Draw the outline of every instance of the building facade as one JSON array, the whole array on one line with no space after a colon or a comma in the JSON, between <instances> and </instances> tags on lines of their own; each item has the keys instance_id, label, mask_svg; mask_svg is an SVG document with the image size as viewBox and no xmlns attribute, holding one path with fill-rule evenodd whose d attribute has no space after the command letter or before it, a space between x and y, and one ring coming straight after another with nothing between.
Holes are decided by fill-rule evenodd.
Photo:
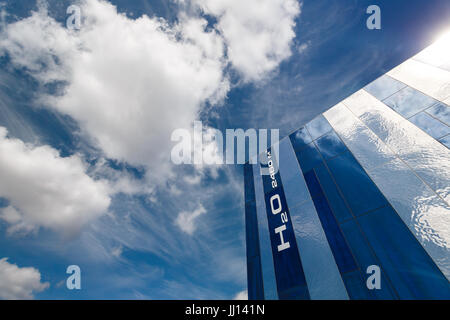
<instances>
[{"instance_id":1,"label":"building facade","mask_svg":"<svg viewBox=\"0 0 450 320\"><path fill-rule=\"evenodd\" d=\"M275 145L279 154L270 149L259 156L258 164L244 165L248 289L249 299L450 299L450 39L443 39L397 67L316 118Z\"/></svg>"}]
</instances>

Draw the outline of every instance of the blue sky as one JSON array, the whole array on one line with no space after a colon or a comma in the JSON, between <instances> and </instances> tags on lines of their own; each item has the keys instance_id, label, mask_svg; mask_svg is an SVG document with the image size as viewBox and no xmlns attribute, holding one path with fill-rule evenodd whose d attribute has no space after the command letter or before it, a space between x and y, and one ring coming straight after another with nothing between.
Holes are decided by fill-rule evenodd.
<instances>
[{"instance_id":1,"label":"blue sky","mask_svg":"<svg viewBox=\"0 0 450 320\"><path fill-rule=\"evenodd\" d=\"M274 0L267 11L256 7L246 11L238 1L190 1L114 0L111 6L100 0L88 0L88 4L57 0L41 1L1 1L2 19L0 30L0 126L9 132L3 137L0 130L0 147L11 151L0 162L6 169L0 171L0 256L20 269L30 267L40 274L41 280L32 279L24 291L37 299L230 299L246 289L246 274L242 168L238 166L203 167L186 165L174 166L166 162L171 130L197 120L223 131L228 128L275 128L284 136L433 42L440 32L449 27L450 4L447 0L413 1L360 1ZM72 3L80 4L87 19L78 33L68 33L65 27L66 9ZM82 290L69 291L65 286L66 268L74 263L82 269ZM373 3L381 7L382 30L366 29L366 8ZM252 23L257 25L256 31L244 29ZM58 217L59 212L67 212L67 219ZM31 166L30 161L44 166Z\"/></svg>"}]
</instances>

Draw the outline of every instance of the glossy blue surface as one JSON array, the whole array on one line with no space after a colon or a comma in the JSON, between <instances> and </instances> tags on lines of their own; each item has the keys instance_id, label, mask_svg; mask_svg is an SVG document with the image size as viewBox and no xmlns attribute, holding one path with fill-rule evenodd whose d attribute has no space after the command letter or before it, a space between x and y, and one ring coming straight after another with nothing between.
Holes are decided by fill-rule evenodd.
<instances>
[{"instance_id":1,"label":"glossy blue surface","mask_svg":"<svg viewBox=\"0 0 450 320\"><path fill-rule=\"evenodd\" d=\"M339 222L342 222L352 218L352 214L351 214L349 209L345 203L335 183L327 169L324 164L322 164L315 168L316 174L320 182L320 184L334 214Z\"/></svg>"},{"instance_id":2,"label":"glossy blue surface","mask_svg":"<svg viewBox=\"0 0 450 320\"><path fill-rule=\"evenodd\" d=\"M259 167L259 165L253 165L253 170L255 190L256 207L259 239L260 255L263 283L264 281L264 299L269 300L274 300L278 299L275 272L273 262L271 244L265 205L263 185Z\"/></svg>"},{"instance_id":3,"label":"glossy blue surface","mask_svg":"<svg viewBox=\"0 0 450 320\"><path fill-rule=\"evenodd\" d=\"M343 143L334 131L329 133L316 140L315 142L320 152L325 160L332 158L346 151L347 151L347 147Z\"/></svg>"},{"instance_id":4,"label":"glossy blue surface","mask_svg":"<svg viewBox=\"0 0 450 320\"><path fill-rule=\"evenodd\" d=\"M351 220L340 225L344 235L350 246L354 256L360 269L364 273L367 269L368 266L374 265L381 266L381 264L374 254L373 250L357 224L355 220ZM378 299L394 299L398 298L396 293L392 288L390 281L386 277L385 272L381 269L381 290L370 290L366 287L367 295L372 296Z\"/></svg>"},{"instance_id":5,"label":"glossy blue surface","mask_svg":"<svg viewBox=\"0 0 450 320\"><path fill-rule=\"evenodd\" d=\"M313 203L311 199L302 204L291 209L291 215L300 254L311 299L348 299L347 291L344 284L330 247ZM291 202L287 195L288 204Z\"/></svg>"},{"instance_id":6,"label":"glossy blue surface","mask_svg":"<svg viewBox=\"0 0 450 320\"><path fill-rule=\"evenodd\" d=\"M443 273L450 279L450 251L448 226L450 225L450 207L428 186L403 162L397 159L375 169L371 173L371 177L389 201L405 224L418 240Z\"/></svg>"},{"instance_id":7,"label":"glossy blue surface","mask_svg":"<svg viewBox=\"0 0 450 320\"><path fill-rule=\"evenodd\" d=\"M427 113L449 126L450 126L450 107L443 103L439 103L427 109L426 110Z\"/></svg>"},{"instance_id":8,"label":"glossy blue surface","mask_svg":"<svg viewBox=\"0 0 450 320\"><path fill-rule=\"evenodd\" d=\"M250 300L259 299L264 299L262 274L260 258L259 238L256 204L253 175L253 167L249 164L244 164L244 176L246 200L245 205L245 217L246 239L247 272L248 292L248 296Z\"/></svg>"},{"instance_id":9,"label":"glossy blue surface","mask_svg":"<svg viewBox=\"0 0 450 320\"><path fill-rule=\"evenodd\" d=\"M320 115L314 119L307 124L306 127L312 138L312 140L315 140L321 136L332 130L331 126L330 125L323 115Z\"/></svg>"},{"instance_id":10,"label":"glossy blue surface","mask_svg":"<svg viewBox=\"0 0 450 320\"><path fill-rule=\"evenodd\" d=\"M427 114L426 112L420 112L420 113L408 119L417 126L423 130L435 139L439 139L445 136L450 133L450 127L449 127L440 121Z\"/></svg>"},{"instance_id":11,"label":"glossy blue surface","mask_svg":"<svg viewBox=\"0 0 450 320\"><path fill-rule=\"evenodd\" d=\"M438 102L438 101L410 87L406 87L400 91L383 101L387 105L400 114L406 118L408 118Z\"/></svg>"},{"instance_id":12,"label":"glossy blue surface","mask_svg":"<svg viewBox=\"0 0 450 320\"><path fill-rule=\"evenodd\" d=\"M315 143L311 143L299 151L295 149L297 158L303 172L306 172L321 164L323 160L320 154L314 144Z\"/></svg>"},{"instance_id":13,"label":"glossy blue surface","mask_svg":"<svg viewBox=\"0 0 450 320\"><path fill-rule=\"evenodd\" d=\"M312 198L317 212L330 246L332 250L335 260L340 272L343 273L349 272L358 269L345 240L340 230L336 220L321 189L318 181L313 171L310 171L304 174L309 188L310 190L314 189L314 190L318 189L319 193Z\"/></svg>"},{"instance_id":14,"label":"glossy blue surface","mask_svg":"<svg viewBox=\"0 0 450 320\"><path fill-rule=\"evenodd\" d=\"M384 75L379 78L368 85L364 89L374 96L379 100L383 100L389 97L407 86L405 84L392 78L387 75Z\"/></svg>"},{"instance_id":15,"label":"glossy blue surface","mask_svg":"<svg viewBox=\"0 0 450 320\"><path fill-rule=\"evenodd\" d=\"M450 148L450 135L447 136L442 138L438 141L440 142L448 148Z\"/></svg>"},{"instance_id":16,"label":"glossy blue surface","mask_svg":"<svg viewBox=\"0 0 450 320\"><path fill-rule=\"evenodd\" d=\"M247 268L248 272L247 276L248 294L248 300L260 300L264 299L263 288L263 283L261 270L261 266L259 257L254 257L252 258L247 258Z\"/></svg>"},{"instance_id":17,"label":"glossy blue surface","mask_svg":"<svg viewBox=\"0 0 450 320\"><path fill-rule=\"evenodd\" d=\"M352 300L371 300L372 298L368 291L364 280L359 271L353 271L342 276L346 285L349 296Z\"/></svg>"},{"instance_id":18,"label":"glossy blue surface","mask_svg":"<svg viewBox=\"0 0 450 320\"><path fill-rule=\"evenodd\" d=\"M328 166L342 192L354 215L358 216L367 212L383 206L387 204L387 201L363 169L350 152L347 152L333 159L328 162Z\"/></svg>"},{"instance_id":19,"label":"glossy blue surface","mask_svg":"<svg viewBox=\"0 0 450 320\"><path fill-rule=\"evenodd\" d=\"M283 139L280 143L280 153L279 158L280 173L286 197L288 200L288 204L291 208L311 199L299 165L291 143L289 139Z\"/></svg>"},{"instance_id":20,"label":"glossy blue surface","mask_svg":"<svg viewBox=\"0 0 450 320\"><path fill-rule=\"evenodd\" d=\"M254 201L255 199L255 193L253 177L253 170L252 165L248 164L244 164L244 189L245 187L244 194L245 202Z\"/></svg>"},{"instance_id":21,"label":"glossy blue surface","mask_svg":"<svg viewBox=\"0 0 450 320\"><path fill-rule=\"evenodd\" d=\"M262 175L269 231L272 247L272 253L277 283L277 288L279 299L310 299L308 291L305 277L297 245L291 217L287 203L281 178L279 171L274 177L277 182L276 187L270 182L274 179L268 175ZM279 201L274 203L279 207L274 207L274 211L281 207L281 211L275 214L272 211L272 206L271 201L272 197L278 197ZM289 243L288 247L280 250L278 246L281 244L281 233L285 244ZM286 228L280 233L276 233L275 230L280 227ZM284 222L282 215L288 218Z\"/></svg>"},{"instance_id":22,"label":"glossy blue surface","mask_svg":"<svg viewBox=\"0 0 450 320\"><path fill-rule=\"evenodd\" d=\"M448 281L433 262L392 208L388 206L363 216L358 219L363 231L366 235L376 255L380 260L384 270L396 289L401 299L450 299L450 287Z\"/></svg>"},{"instance_id":23,"label":"glossy blue surface","mask_svg":"<svg viewBox=\"0 0 450 320\"><path fill-rule=\"evenodd\" d=\"M295 150L300 150L307 145L312 142L312 139L305 126L290 135L291 140Z\"/></svg>"}]
</instances>

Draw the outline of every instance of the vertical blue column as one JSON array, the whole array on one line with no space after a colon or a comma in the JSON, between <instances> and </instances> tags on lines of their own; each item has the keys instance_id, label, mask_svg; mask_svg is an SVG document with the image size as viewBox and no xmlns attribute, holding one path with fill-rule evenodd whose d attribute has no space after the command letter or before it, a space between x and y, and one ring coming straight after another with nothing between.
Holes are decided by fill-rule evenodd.
<instances>
[{"instance_id":1,"label":"vertical blue column","mask_svg":"<svg viewBox=\"0 0 450 320\"><path fill-rule=\"evenodd\" d=\"M244 171L245 197L245 216L246 238L247 270L248 294L249 300L264 300L264 294L260 255L258 228L254 183L252 164L244 164Z\"/></svg>"},{"instance_id":2,"label":"vertical blue column","mask_svg":"<svg viewBox=\"0 0 450 320\"><path fill-rule=\"evenodd\" d=\"M255 189L255 193L257 214L260 252L264 290L264 296L265 300L277 300L278 298L277 286L273 261L271 244L264 195L261 174L259 164L253 165L253 169Z\"/></svg>"},{"instance_id":3,"label":"vertical blue column","mask_svg":"<svg viewBox=\"0 0 450 320\"><path fill-rule=\"evenodd\" d=\"M286 197L290 211L299 250L311 299L342 300L349 299L347 292L321 224L298 163L293 149L289 139L284 139L280 142L279 171L282 179Z\"/></svg>"},{"instance_id":4,"label":"vertical blue column","mask_svg":"<svg viewBox=\"0 0 450 320\"><path fill-rule=\"evenodd\" d=\"M270 148L265 154L261 165L265 173L269 172L270 174L263 174L263 184L267 215L276 278L278 295L280 299L310 299L310 297L299 254L293 227L282 184L281 178L278 171L276 161L272 155Z\"/></svg>"}]
</instances>

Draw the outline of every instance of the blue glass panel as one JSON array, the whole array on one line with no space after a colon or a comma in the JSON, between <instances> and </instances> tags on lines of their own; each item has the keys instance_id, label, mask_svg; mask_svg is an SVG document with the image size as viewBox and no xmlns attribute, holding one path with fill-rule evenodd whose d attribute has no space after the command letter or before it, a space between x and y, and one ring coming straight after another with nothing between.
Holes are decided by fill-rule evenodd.
<instances>
[{"instance_id":1,"label":"blue glass panel","mask_svg":"<svg viewBox=\"0 0 450 320\"><path fill-rule=\"evenodd\" d=\"M443 137L450 133L450 127L444 124L440 121L436 119L424 112L422 112L414 116L409 119L410 121L423 130L431 136L436 139Z\"/></svg>"},{"instance_id":2,"label":"blue glass panel","mask_svg":"<svg viewBox=\"0 0 450 320\"><path fill-rule=\"evenodd\" d=\"M281 300L308 300L310 299L308 289L306 286L299 286L280 292L279 295Z\"/></svg>"},{"instance_id":3,"label":"blue glass panel","mask_svg":"<svg viewBox=\"0 0 450 320\"><path fill-rule=\"evenodd\" d=\"M357 269L357 267L349 249L342 234L325 197L321 190L319 183L313 171L312 171L304 175L310 190L319 190L319 193L312 198L328 241L336 261L336 263L341 273L345 273ZM306 178L307 174L309 178Z\"/></svg>"},{"instance_id":4,"label":"blue glass panel","mask_svg":"<svg viewBox=\"0 0 450 320\"><path fill-rule=\"evenodd\" d=\"M290 135L290 139L295 150L300 150L308 144L312 142L312 139L305 127L304 127Z\"/></svg>"},{"instance_id":5,"label":"blue glass panel","mask_svg":"<svg viewBox=\"0 0 450 320\"><path fill-rule=\"evenodd\" d=\"M328 162L328 166L346 200L353 212L353 214L357 216L388 204L386 200L372 181L350 152L347 152L333 159Z\"/></svg>"},{"instance_id":6,"label":"blue glass panel","mask_svg":"<svg viewBox=\"0 0 450 320\"><path fill-rule=\"evenodd\" d=\"M255 201L254 185L253 176L253 168L251 164L244 164L244 184L245 190L244 192L245 202L251 201Z\"/></svg>"},{"instance_id":7,"label":"blue glass panel","mask_svg":"<svg viewBox=\"0 0 450 320\"><path fill-rule=\"evenodd\" d=\"M348 299L347 292L334 258L333 254L329 245L321 223L313 203L311 199L302 204L291 209L291 217L298 245L311 299L316 300L328 299L339 300ZM289 198L286 193L288 203Z\"/></svg>"},{"instance_id":8,"label":"blue glass panel","mask_svg":"<svg viewBox=\"0 0 450 320\"><path fill-rule=\"evenodd\" d=\"M349 297L353 300L370 300L374 298L369 294L364 280L361 276L360 271L354 271L343 275L343 279L346 286Z\"/></svg>"},{"instance_id":9,"label":"blue glass panel","mask_svg":"<svg viewBox=\"0 0 450 320\"><path fill-rule=\"evenodd\" d=\"M436 118L450 126L450 107L443 103L439 103L426 110L426 112Z\"/></svg>"},{"instance_id":10,"label":"blue glass panel","mask_svg":"<svg viewBox=\"0 0 450 320\"><path fill-rule=\"evenodd\" d=\"M349 221L341 224L342 231L356 259L358 265L363 273L366 272L368 266L375 265L379 266L381 269L381 289L369 290L366 285L365 290L367 290L367 295L371 295L379 299L396 299L397 297L395 292L392 288L386 277L385 273L378 259L373 254L373 252L360 230L354 219Z\"/></svg>"},{"instance_id":11,"label":"blue glass panel","mask_svg":"<svg viewBox=\"0 0 450 320\"><path fill-rule=\"evenodd\" d=\"M261 270L261 266L260 262L259 257L255 257L251 258L247 258L247 269L248 299L251 300L263 300L264 298L263 286Z\"/></svg>"},{"instance_id":12,"label":"blue glass panel","mask_svg":"<svg viewBox=\"0 0 450 320\"><path fill-rule=\"evenodd\" d=\"M247 257L259 256L260 252L259 245L259 240L257 224L256 203L254 202L246 202L245 205L245 217L246 235L247 253Z\"/></svg>"},{"instance_id":13,"label":"blue glass panel","mask_svg":"<svg viewBox=\"0 0 450 320\"><path fill-rule=\"evenodd\" d=\"M382 76L365 87L364 89L379 100L383 100L387 98L402 89L407 86L405 84L392 78L387 75Z\"/></svg>"},{"instance_id":14,"label":"blue glass panel","mask_svg":"<svg viewBox=\"0 0 450 320\"><path fill-rule=\"evenodd\" d=\"M314 140L332 130L332 129L330 125L323 115L320 115L308 123L306 126L313 140Z\"/></svg>"},{"instance_id":15,"label":"blue glass panel","mask_svg":"<svg viewBox=\"0 0 450 320\"><path fill-rule=\"evenodd\" d=\"M316 141L317 146L322 155L325 159L329 159L334 157L348 150L341 140L333 130L332 132L320 138Z\"/></svg>"},{"instance_id":16,"label":"blue glass panel","mask_svg":"<svg viewBox=\"0 0 450 320\"><path fill-rule=\"evenodd\" d=\"M272 176L266 175L262 175L265 194L265 199L270 236L272 247L272 253L277 282L278 294L281 300L288 291L298 298L309 298L309 294L305 297L304 292L308 293L307 289L303 290L299 293L298 288L303 286L307 287L302 265L297 245L294 231L279 172ZM266 152L271 154L271 148ZM276 180L276 183L270 183Z\"/></svg>"},{"instance_id":17,"label":"blue glass panel","mask_svg":"<svg viewBox=\"0 0 450 320\"><path fill-rule=\"evenodd\" d=\"M335 183L332 179L327 169L324 164L322 164L315 168L316 174L319 180L324 192L327 199L330 204L332 210L338 221L340 222L353 218L341 195L339 192Z\"/></svg>"},{"instance_id":18,"label":"blue glass panel","mask_svg":"<svg viewBox=\"0 0 450 320\"><path fill-rule=\"evenodd\" d=\"M306 146L306 147L299 151L295 150L298 161L301 167L303 172L306 172L317 166L321 164L323 160L320 154L314 144L315 143L311 143Z\"/></svg>"},{"instance_id":19,"label":"blue glass panel","mask_svg":"<svg viewBox=\"0 0 450 320\"><path fill-rule=\"evenodd\" d=\"M442 144L443 144L448 148L450 148L450 135L447 136L439 140Z\"/></svg>"},{"instance_id":20,"label":"blue glass panel","mask_svg":"<svg viewBox=\"0 0 450 320\"><path fill-rule=\"evenodd\" d=\"M383 102L387 105L406 118L408 118L421 111L429 107L438 101L410 87L407 87L385 100Z\"/></svg>"},{"instance_id":21,"label":"blue glass panel","mask_svg":"<svg viewBox=\"0 0 450 320\"><path fill-rule=\"evenodd\" d=\"M257 216L260 251L261 264L264 287L264 298L267 300L274 300L278 299L276 280L273 262L271 244L264 198L264 192L259 167L258 165L254 165L253 169L255 188L255 192Z\"/></svg>"},{"instance_id":22,"label":"blue glass panel","mask_svg":"<svg viewBox=\"0 0 450 320\"><path fill-rule=\"evenodd\" d=\"M291 209L294 205L298 205L310 199L309 193L300 167L295 154L291 143L289 139L284 139L280 141L280 158L279 163L280 174L288 203L288 205Z\"/></svg>"},{"instance_id":23,"label":"blue glass panel","mask_svg":"<svg viewBox=\"0 0 450 320\"><path fill-rule=\"evenodd\" d=\"M314 197L322 194L322 190L318 182L317 183L317 179L313 170L310 170L304 174L304 177L310 193L311 197Z\"/></svg>"},{"instance_id":24,"label":"blue glass panel","mask_svg":"<svg viewBox=\"0 0 450 320\"><path fill-rule=\"evenodd\" d=\"M424 250L393 209L388 206L358 218L358 220L364 232L376 255L380 260L384 270L391 281L398 294L401 299L450 299L450 287L448 281Z\"/></svg>"}]
</instances>

